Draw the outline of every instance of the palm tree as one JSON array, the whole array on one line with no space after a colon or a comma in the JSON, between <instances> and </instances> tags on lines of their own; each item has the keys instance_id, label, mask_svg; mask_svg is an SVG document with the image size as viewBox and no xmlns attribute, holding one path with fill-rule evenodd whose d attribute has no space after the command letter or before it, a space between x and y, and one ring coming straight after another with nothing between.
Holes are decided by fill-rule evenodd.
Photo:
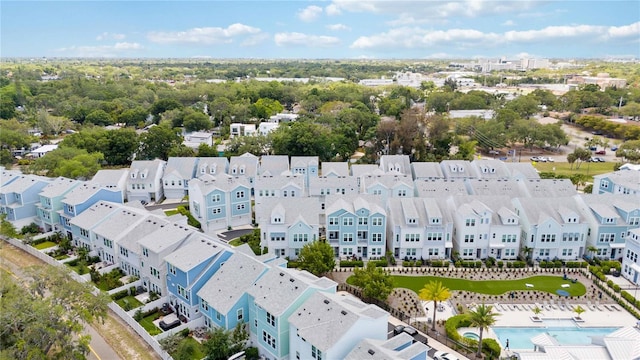
<instances>
[{"instance_id":1,"label":"palm tree","mask_svg":"<svg viewBox=\"0 0 640 360\"><path fill-rule=\"evenodd\" d=\"M525 259L526 257L527 263L530 259L530 257L533 252L534 249L530 247L524 246L522 249L522 250L525 255Z\"/></svg>"},{"instance_id":2,"label":"palm tree","mask_svg":"<svg viewBox=\"0 0 640 360\"><path fill-rule=\"evenodd\" d=\"M472 310L469 311L468 316L470 323L470 327L479 327L479 341L477 353L477 357L479 357L481 353L482 347L483 330L487 329L491 326L495 324L496 320L496 316L501 315L493 312L493 307L490 305L486 305L483 303L477 306Z\"/></svg>"},{"instance_id":3,"label":"palm tree","mask_svg":"<svg viewBox=\"0 0 640 360\"><path fill-rule=\"evenodd\" d=\"M432 331L435 331L436 318L437 306L439 301L444 301L448 300L451 296L450 290L443 285L441 281L430 281L422 288L419 294L419 298L425 301L434 301L433 314Z\"/></svg>"},{"instance_id":4,"label":"palm tree","mask_svg":"<svg viewBox=\"0 0 640 360\"><path fill-rule=\"evenodd\" d=\"M587 248L587 250L590 254L591 252L592 259L595 255L595 254L598 250L598 248L597 247L593 245L589 245Z\"/></svg>"},{"instance_id":5,"label":"palm tree","mask_svg":"<svg viewBox=\"0 0 640 360\"><path fill-rule=\"evenodd\" d=\"M579 305L575 307L573 311L577 314L577 319L578 319L582 318L579 316L586 311L584 308Z\"/></svg>"},{"instance_id":6,"label":"palm tree","mask_svg":"<svg viewBox=\"0 0 640 360\"><path fill-rule=\"evenodd\" d=\"M541 313L542 313L542 309L537 306L535 306L532 310L534 314L534 318L538 318Z\"/></svg>"}]
</instances>

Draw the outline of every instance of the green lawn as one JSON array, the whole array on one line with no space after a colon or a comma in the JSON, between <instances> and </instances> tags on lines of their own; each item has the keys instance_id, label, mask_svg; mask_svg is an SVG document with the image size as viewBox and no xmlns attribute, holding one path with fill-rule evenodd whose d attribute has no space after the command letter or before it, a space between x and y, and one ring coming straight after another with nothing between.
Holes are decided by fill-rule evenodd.
<instances>
[{"instance_id":1,"label":"green lawn","mask_svg":"<svg viewBox=\"0 0 640 360\"><path fill-rule=\"evenodd\" d=\"M63 260L68 258L70 257L66 254L61 254L63 255L60 255L56 257L55 258L55 259L61 261L59 260Z\"/></svg>"},{"instance_id":2,"label":"green lawn","mask_svg":"<svg viewBox=\"0 0 640 360\"><path fill-rule=\"evenodd\" d=\"M604 173L612 172L614 167L615 162L595 163L581 163L580 167L577 171L575 162L572 169L568 162L544 163L537 162L534 166L539 172L551 172L556 174L569 176L575 174L582 174L592 176Z\"/></svg>"},{"instance_id":3,"label":"green lawn","mask_svg":"<svg viewBox=\"0 0 640 360\"><path fill-rule=\"evenodd\" d=\"M174 209L172 210L166 210L165 213L168 217L169 216L175 215L179 213L178 210Z\"/></svg>"},{"instance_id":4,"label":"green lawn","mask_svg":"<svg viewBox=\"0 0 640 360\"><path fill-rule=\"evenodd\" d=\"M229 245L235 247L239 246L243 244L245 244L238 238L237 238L228 242Z\"/></svg>"},{"instance_id":5,"label":"green lawn","mask_svg":"<svg viewBox=\"0 0 640 360\"><path fill-rule=\"evenodd\" d=\"M47 241L43 242L33 246L35 248L39 250L41 250L49 248L58 245L55 243L50 241Z\"/></svg>"},{"instance_id":6,"label":"green lawn","mask_svg":"<svg viewBox=\"0 0 640 360\"><path fill-rule=\"evenodd\" d=\"M121 308L125 309L125 302L128 302L130 309L134 309L139 307L143 305L142 303L133 296L130 296L130 295L115 301Z\"/></svg>"},{"instance_id":7,"label":"green lawn","mask_svg":"<svg viewBox=\"0 0 640 360\"><path fill-rule=\"evenodd\" d=\"M163 331L153 324L153 321L159 318L160 316L160 312L158 311L153 314L146 317L139 321L140 325L151 335L153 336L162 333L162 332Z\"/></svg>"},{"instance_id":8,"label":"green lawn","mask_svg":"<svg viewBox=\"0 0 640 360\"><path fill-rule=\"evenodd\" d=\"M182 340L182 341L179 346L179 347L183 345L184 344L191 344L195 350L195 351L191 358L193 360L198 360L202 359L206 357L204 346L197 341L192 337L189 336ZM177 355L176 353L172 353L174 354L170 354L173 356Z\"/></svg>"},{"instance_id":9,"label":"green lawn","mask_svg":"<svg viewBox=\"0 0 640 360\"><path fill-rule=\"evenodd\" d=\"M517 290L534 290L547 292L552 294L556 294L556 290L562 289L568 292L570 296L580 296L586 294L586 288L582 283L578 282L574 284L569 281L565 280L560 276L536 276L514 280L491 280L475 281L463 279L429 276L392 276L395 287L403 288L407 288L419 293L426 283L433 280L441 281L443 285L452 290L468 291L478 293L492 295L498 295ZM566 288L562 288L561 284L571 284ZM526 287L526 283L534 285L533 287Z\"/></svg>"}]
</instances>

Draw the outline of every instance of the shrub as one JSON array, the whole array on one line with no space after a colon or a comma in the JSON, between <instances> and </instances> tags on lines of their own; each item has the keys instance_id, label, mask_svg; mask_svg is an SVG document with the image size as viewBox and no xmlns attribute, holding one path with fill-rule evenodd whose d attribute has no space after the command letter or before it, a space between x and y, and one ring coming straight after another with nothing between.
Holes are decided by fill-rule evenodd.
<instances>
[{"instance_id":1,"label":"shrub","mask_svg":"<svg viewBox=\"0 0 640 360\"><path fill-rule=\"evenodd\" d=\"M438 260L435 260L431 261L431 266L434 267L448 267L450 263L447 261Z\"/></svg>"},{"instance_id":2,"label":"shrub","mask_svg":"<svg viewBox=\"0 0 640 360\"><path fill-rule=\"evenodd\" d=\"M504 264L504 262L502 261L498 261L497 264L498 268L503 268Z\"/></svg>"},{"instance_id":3,"label":"shrub","mask_svg":"<svg viewBox=\"0 0 640 360\"><path fill-rule=\"evenodd\" d=\"M245 355L247 360L258 360L259 358L259 352L257 348L255 347L250 347L245 349Z\"/></svg>"},{"instance_id":4,"label":"shrub","mask_svg":"<svg viewBox=\"0 0 640 360\"><path fill-rule=\"evenodd\" d=\"M25 235L26 234L36 234L40 232L40 230L39 226L35 223L31 223L31 224L23 226L21 229L21 234Z\"/></svg>"},{"instance_id":5,"label":"shrub","mask_svg":"<svg viewBox=\"0 0 640 360\"><path fill-rule=\"evenodd\" d=\"M111 298L115 301L123 298L129 295L129 290L124 290L120 291L111 295Z\"/></svg>"},{"instance_id":6,"label":"shrub","mask_svg":"<svg viewBox=\"0 0 640 360\"><path fill-rule=\"evenodd\" d=\"M487 356L486 359L498 359L501 352L501 347L495 339L489 338L484 338L482 342L482 352Z\"/></svg>"},{"instance_id":7,"label":"shrub","mask_svg":"<svg viewBox=\"0 0 640 360\"><path fill-rule=\"evenodd\" d=\"M387 267L388 265L388 263L386 259L382 259L384 260L372 260L376 266L377 267Z\"/></svg>"},{"instance_id":8,"label":"shrub","mask_svg":"<svg viewBox=\"0 0 640 360\"><path fill-rule=\"evenodd\" d=\"M363 261L359 260L343 260L341 261L340 262L340 267L363 267L364 265Z\"/></svg>"},{"instance_id":9,"label":"shrub","mask_svg":"<svg viewBox=\"0 0 640 360\"><path fill-rule=\"evenodd\" d=\"M191 329L187 328L184 329L180 331L181 336L185 337L189 336Z\"/></svg>"},{"instance_id":10,"label":"shrub","mask_svg":"<svg viewBox=\"0 0 640 360\"><path fill-rule=\"evenodd\" d=\"M463 314L451 317L445 321L445 330L448 337L453 340L459 342L461 337L457 330L458 328L463 327L468 327L471 323L467 315Z\"/></svg>"},{"instance_id":11,"label":"shrub","mask_svg":"<svg viewBox=\"0 0 640 360\"><path fill-rule=\"evenodd\" d=\"M290 268L298 268L300 265L300 263L296 261L289 260L287 263L287 267Z\"/></svg>"},{"instance_id":12,"label":"shrub","mask_svg":"<svg viewBox=\"0 0 640 360\"><path fill-rule=\"evenodd\" d=\"M201 226L200 222L195 219L191 214L189 210L184 206L179 206L175 209L182 215L186 216L187 218L188 225L192 226L199 229L201 228Z\"/></svg>"}]
</instances>

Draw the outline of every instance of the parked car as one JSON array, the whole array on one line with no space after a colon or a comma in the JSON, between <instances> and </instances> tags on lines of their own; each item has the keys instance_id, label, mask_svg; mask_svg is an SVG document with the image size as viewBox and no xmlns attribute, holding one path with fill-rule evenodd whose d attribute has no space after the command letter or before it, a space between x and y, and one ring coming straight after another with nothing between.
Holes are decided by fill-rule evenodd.
<instances>
[{"instance_id":1,"label":"parked car","mask_svg":"<svg viewBox=\"0 0 640 360\"><path fill-rule=\"evenodd\" d=\"M404 325L399 325L395 327L393 331L394 335L398 335L398 334L402 333L405 327Z\"/></svg>"},{"instance_id":2,"label":"parked car","mask_svg":"<svg viewBox=\"0 0 640 360\"><path fill-rule=\"evenodd\" d=\"M596 157L595 159L596 159L600 162L606 162L604 158L600 157Z\"/></svg>"},{"instance_id":3,"label":"parked car","mask_svg":"<svg viewBox=\"0 0 640 360\"><path fill-rule=\"evenodd\" d=\"M588 149L592 151L598 150L597 149L597 147L596 146L592 146Z\"/></svg>"},{"instance_id":4,"label":"parked car","mask_svg":"<svg viewBox=\"0 0 640 360\"><path fill-rule=\"evenodd\" d=\"M500 151L495 150L491 150L490 149L489 154L495 155L499 155L500 153Z\"/></svg>"},{"instance_id":5,"label":"parked car","mask_svg":"<svg viewBox=\"0 0 640 360\"><path fill-rule=\"evenodd\" d=\"M544 157L533 156L529 159L532 161L539 162L545 162L548 160Z\"/></svg>"},{"instance_id":6,"label":"parked car","mask_svg":"<svg viewBox=\"0 0 640 360\"><path fill-rule=\"evenodd\" d=\"M595 154L600 155L606 155L606 151L604 150L598 150L600 151L596 151Z\"/></svg>"},{"instance_id":7,"label":"parked car","mask_svg":"<svg viewBox=\"0 0 640 360\"><path fill-rule=\"evenodd\" d=\"M458 358L454 355L451 354L444 351L437 351L436 353L435 351L433 358L436 360L458 360Z\"/></svg>"},{"instance_id":8,"label":"parked car","mask_svg":"<svg viewBox=\"0 0 640 360\"><path fill-rule=\"evenodd\" d=\"M418 334L418 331L414 328L410 326L406 326L405 328L404 326L403 332L408 334L409 335L413 337L414 336Z\"/></svg>"},{"instance_id":9,"label":"parked car","mask_svg":"<svg viewBox=\"0 0 640 360\"><path fill-rule=\"evenodd\" d=\"M555 160L553 158L547 157L545 158L547 162L555 162Z\"/></svg>"},{"instance_id":10,"label":"parked car","mask_svg":"<svg viewBox=\"0 0 640 360\"><path fill-rule=\"evenodd\" d=\"M613 151L617 151L618 149L618 147L616 146L612 146L611 149Z\"/></svg>"}]
</instances>

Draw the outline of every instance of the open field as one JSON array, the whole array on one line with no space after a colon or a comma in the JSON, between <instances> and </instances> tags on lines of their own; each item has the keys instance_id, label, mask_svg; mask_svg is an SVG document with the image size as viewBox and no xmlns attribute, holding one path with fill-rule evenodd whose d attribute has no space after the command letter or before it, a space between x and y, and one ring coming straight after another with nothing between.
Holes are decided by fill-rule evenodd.
<instances>
[{"instance_id":1,"label":"open field","mask_svg":"<svg viewBox=\"0 0 640 360\"><path fill-rule=\"evenodd\" d=\"M613 162L597 163L581 163L579 169L576 170L577 166L574 162L573 167L567 162L543 163L538 162L533 165L539 172L548 172L569 176L575 174L582 174L590 176L611 172L613 172L614 164Z\"/></svg>"}]
</instances>

